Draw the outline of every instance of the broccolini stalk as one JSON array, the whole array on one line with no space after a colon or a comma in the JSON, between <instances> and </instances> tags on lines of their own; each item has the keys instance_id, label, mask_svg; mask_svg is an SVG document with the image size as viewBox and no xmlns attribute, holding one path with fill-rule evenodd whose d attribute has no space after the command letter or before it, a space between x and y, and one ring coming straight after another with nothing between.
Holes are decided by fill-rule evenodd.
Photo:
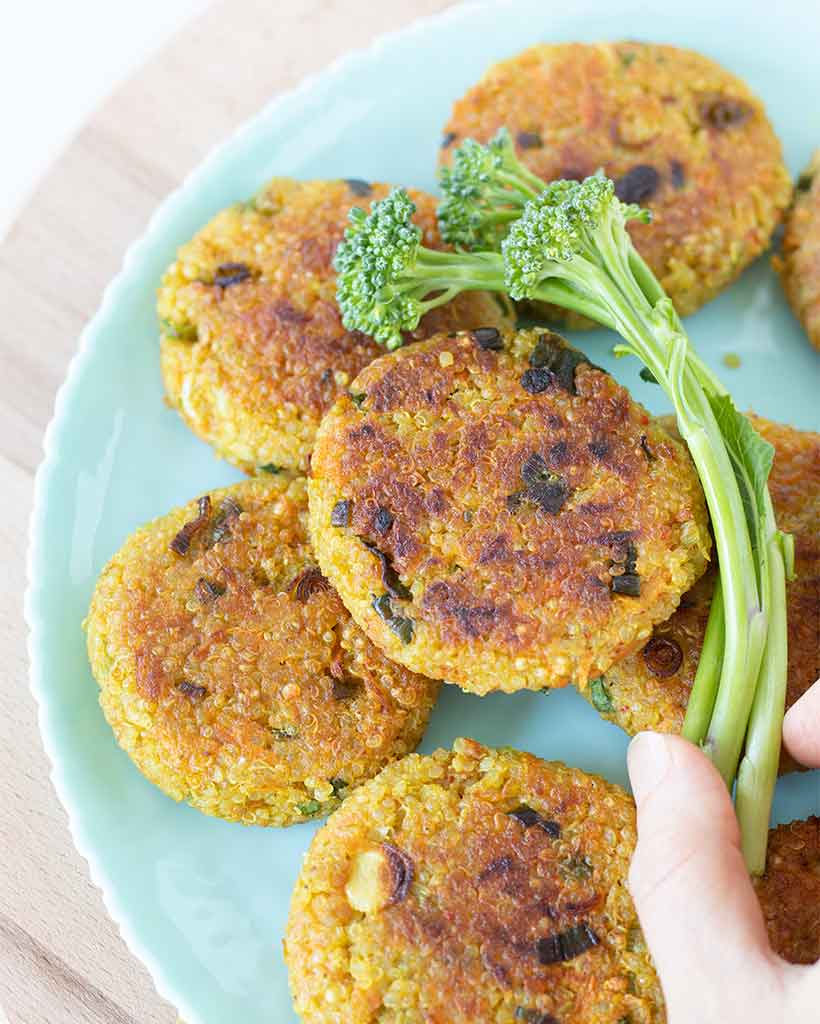
<instances>
[{"instance_id":1,"label":"broccolini stalk","mask_svg":"<svg viewBox=\"0 0 820 1024\"><path fill-rule=\"evenodd\" d=\"M654 284L650 300L634 272L633 247L626 228L627 220L640 212L617 201L611 180L595 175L582 183L558 182L547 186L537 199L530 201L502 243L508 290L513 299L537 299L544 282L557 279L584 295L589 305L600 304L602 315L592 314L600 322L611 322L626 343L616 351L636 355L650 370L675 406L679 430L687 443L700 476L711 515L721 573L725 638L715 704L706 736L700 738L730 788L734 780L747 727L766 638L766 621L760 601L756 555L733 459L704 385L711 378L693 352L669 299ZM737 415L727 395L723 394L724 412L729 428ZM763 450L771 450L741 417Z\"/></svg>"},{"instance_id":2,"label":"broccolini stalk","mask_svg":"<svg viewBox=\"0 0 820 1024\"><path fill-rule=\"evenodd\" d=\"M748 729L749 739L739 785L739 814L750 870L762 871L770 805L779 754L780 723L785 695L785 544L775 525L766 483L773 451L735 409L725 389L694 352L672 304L632 244L626 225L630 219L648 220L648 212L617 200L612 181L599 174L580 182L554 181L525 203L517 220L507 215L535 185L515 170L515 155L503 141L483 162L473 147L455 167L467 181L470 168L477 168L467 213L449 214L448 237L464 244L473 236L502 251L433 253L420 245L420 231L410 223L414 206L401 190L373 206L370 216L353 210L351 225L337 255L338 298L346 327L368 332L391 347L401 343L401 331L414 329L423 313L468 288L506 291L511 298L548 302L574 310L618 331L624 342L615 352L639 357L674 404L679 428L696 465L710 511L722 582L716 593L685 732L707 751L731 789Z\"/></svg>"},{"instance_id":3,"label":"broccolini stalk","mask_svg":"<svg viewBox=\"0 0 820 1024\"><path fill-rule=\"evenodd\" d=\"M685 364L707 399L723 437L741 497L749 542L742 537L733 554L722 529L716 536L722 579L734 588L725 598L720 577L717 581L698 668L685 719L683 734L709 751L731 787L746 726L745 754L737 780L737 805L747 862L753 872L763 871L768 818L777 769L787 672L785 580L792 572L791 539L778 532L767 486L773 452L735 408L720 381L687 345ZM517 159L505 129L485 147L467 140L453 156L453 172L440 174L444 198L438 210L446 240L468 248L478 243L501 248L515 208L522 211L530 198L532 175ZM616 223L613 236L600 212L592 216L594 243L577 249L594 263L603 255L610 275L638 314L650 324L655 316L657 338L671 350L685 332L654 274ZM687 407L686 373L678 383L678 398L669 392L670 379L661 380L674 403L683 435L696 443L693 455L700 471L703 461L697 457L698 435L687 435L684 426L711 434L708 412L699 424L697 408ZM635 337L622 322L615 326L628 342L619 352L634 352L655 372ZM748 556L750 549L754 557L754 587L749 571L740 571L735 558ZM527 265L522 293L545 275ZM561 231L560 214L551 216L548 237L554 243ZM657 314L664 310L672 334L657 330ZM701 475L715 523L716 497ZM633 213L613 199L606 209L619 208L624 219ZM528 245L537 235L531 229L522 250L529 259ZM730 522L737 518L737 499L732 496ZM555 199L561 186L549 188Z\"/></svg>"},{"instance_id":4,"label":"broccolini stalk","mask_svg":"<svg viewBox=\"0 0 820 1024\"><path fill-rule=\"evenodd\" d=\"M682 730L683 735L694 743L701 744L706 735L714 707L722 665L725 636L725 622L721 580L719 574L715 581L710 608L696 672L688 702Z\"/></svg>"},{"instance_id":5,"label":"broccolini stalk","mask_svg":"<svg viewBox=\"0 0 820 1024\"><path fill-rule=\"evenodd\" d=\"M792 576L793 561L791 539L776 530L770 501L766 516L769 535L768 546L769 571L764 580L763 608L768 612L769 630L746 738L745 751L738 773L736 791L736 809L741 828L743 855L752 874L761 874L765 871L767 841L770 811L778 769L782 724L785 708L786 682L788 667L786 638L787 632L785 581Z\"/></svg>"}]
</instances>

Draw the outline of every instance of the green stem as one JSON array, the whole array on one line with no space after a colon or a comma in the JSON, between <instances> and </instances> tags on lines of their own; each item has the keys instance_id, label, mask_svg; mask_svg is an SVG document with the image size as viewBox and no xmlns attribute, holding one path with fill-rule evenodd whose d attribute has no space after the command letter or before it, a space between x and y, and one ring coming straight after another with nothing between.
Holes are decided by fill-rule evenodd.
<instances>
[{"instance_id":1,"label":"green stem","mask_svg":"<svg viewBox=\"0 0 820 1024\"><path fill-rule=\"evenodd\" d=\"M736 776L756 690L757 682L765 649L768 626L766 615L759 609L749 616L745 659L737 658L737 672L729 676L725 683L722 675L709 728L704 745L730 789Z\"/></svg>"},{"instance_id":2,"label":"green stem","mask_svg":"<svg viewBox=\"0 0 820 1024\"><path fill-rule=\"evenodd\" d=\"M630 246L628 257L629 265L635 279L652 308L662 299L666 297L665 292L651 269L634 246Z\"/></svg>"},{"instance_id":3,"label":"green stem","mask_svg":"<svg viewBox=\"0 0 820 1024\"><path fill-rule=\"evenodd\" d=\"M513 190L517 191L526 197L525 201L521 203L522 209L526 200L534 198L542 192L545 186L545 182L516 160L516 167L512 170L503 170L498 172L498 179L505 183Z\"/></svg>"},{"instance_id":4,"label":"green stem","mask_svg":"<svg viewBox=\"0 0 820 1024\"><path fill-rule=\"evenodd\" d=\"M554 305L567 309L572 310L615 331L615 323L608 310L598 302L583 295L571 287L559 281L551 281L543 284L533 290L530 298L536 301Z\"/></svg>"},{"instance_id":5,"label":"green stem","mask_svg":"<svg viewBox=\"0 0 820 1024\"><path fill-rule=\"evenodd\" d=\"M695 677L687 706L682 732L683 736L699 746L705 739L713 710L721 672L725 642L725 622L721 576L717 573L715 579L709 614Z\"/></svg>"},{"instance_id":6,"label":"green stem","mask_svg":"<svg viewBox=\"0 0 820 1024\"><path fill-rule=\"evenodd\" d=\"M743 852L749 872L760 875L765 867L770 811L779 764L782 724L785 709L788 663L788 645L786 601L786 575L782 548L769 498L766 512L768 571L762 583L764 609L769 619L769 631L749 723L744 757L739 769L736 794L736 808L741 830Z\"/></svg>"},{"instance_id":7,"label":"green stem","mask_svg":"<svg viewBox=\"0 0 820 1024\"><path fill-rule=\"evenodd\" d=\"M666 294L651 269L634 247L630 245L629 258L629 266L637 283L650 305L653 309L661 299L667 299ZM690 345L688 356L693 368L701 383L707 390L716 395L728 394L721 381L700 358L694 348ZM673 319L678 330L683 334L683 327L676 311Z\"/></svg>"},{"instance_id":8,"label":"green stem","mask_svg":"<svg viewBox=\"0 0 820 1024\"><path fill-rule=\"evenodd\" d=\"M788 673L788 642L784 559L770 496L766 493L765 522L768 549L760 579L760 594L765 623L768 627L759 675L757 679L745 739L745 751L737 775L736 806L746 864L752 874L761 874L765 868L770 812L778 769ZM709 727L717 697L717 677L715 671L715 651L721 631L722 605L718 576L700 659L685 718L683 735L699 744L711 730L713 738L722 725L720 717ZM633 270L649 300L655 303L663 290L638 253L634 251ZM696 357L698 365L698 375L703 385L717 395L727 394L719 379Z\"/></svg>"},{"instance_id":9,"label":"green stem","mask_svg":"<svg viewBox=\"0 0 820 1024\"><path fill-rule=\"evenodd\" d=\"M692 385L692 371L687 369L687 398L692 402L694 417L690 415L674 390L669 394L676 407L679 429L688 446L703 488L710 514L723 584L723 605L725 620L725 642L713 717L706 735L706 749L730 789L733 783L753 696L753 682L756 677L761 649L753 641L750 628L750 612L756 603L757 591L751 544L741 496L728 453L708 401L700 388Z\"/></svg>"},{"instance_id":10,"label":"green stem","mask_svg":"<svg viewBox=\"0 0 820 1024\"><path fill-rule=\"evenodd\" d=\"M444 250L437 250L419 247L415 261L405 272L414 277L435 272L440 274L444 270L453 275L472 274L480 267L494 272L498 279L497 288L503 287L504 273L503 259L499 253L491 252L471 253L465 258L465 254Z\"/></svg>"},{"instance_id":11,"label":"green stem","mask_svg":"<svg viewBox=\"0 0 820 1024\"><path fill-rule=\"evenodd\" d=\"M652 307L631 270L633 262L611 232L602 232L600 251L605 270L593 274L607 279L604 289L617 329L658 380L675 406L679 430L693 458L709 508L724 586L725 644L715 702L715 711L706 736L706 747L728 787L732 788L754 694L753 681L757 678L766 632L761 633L758 611L757 581L746 514L732 463L719 427L692 361L691 347L668 300L666 321L659 303ZM669 379L675 351L683 346L679 383ZM584 276L593 276L592 264L588 264Z\"/></svg>"},{"instance_id":12,"label":"green stem","mask_svg":"<svg viewBox=\"0 0 820 1024\"><path fill-rule=\"evenodd\" d=\"M444 292L449 298L441 301L439 296L430 308L447 301L460 291L481 290L504 292L503 264L500 257L494 254L486 254L487 258L478 261L472 253L466 261L462 254L425 249L405 278L386 288L386 294L404 294L415 295L418 299L435 292Z\"/></svg>"},{"instance_id":13,"label":"green stem","mask_svg":"<svg viewBox=\"0 0 820 1024\"><path fill-rule=\"evenodd\" d=\"M687 352L687 364L692 386L686 391L699 407L697 417L709 426L708 435L699 441L701 452L697 455L684 428L685 412L672 394L678 416L678 424L696 463L709 507L723 583L724 653L717 686L711 664L703 668L697 693L693 689L694 705L686 730L698 735L730 789L734 781L751 710L766 637L767 622L760 608L757 574L749 527L733 464L704 391L720 394L726 393L721 383L689 346ZM629 254L629 272L623 278L637 283L649 303L657 307L663 292L651 270L637 253ZM719 477L704 478L699 459L708 458L708 448L712 448ZM669 311L669 329L685 336L678 317L667 300ZM708 728L704 728L704 712L712 704Z\"/></svg>"},{"instance_id":14,"label":"green stem","mask_svg":"<svg viewBox=\"0 0 820 1024\"><path fill-rule=\"evenodd\" d=\"M449 301L461 291L478 290L508 294L504 278L502 257L495 253L468 254L466 260L463 254L424 248L420 253L405 282L400 281L391 287L395 293L415 294L423 303L425 312ZM533 292L532 299L574 310L615 330L615 325L606 308L560 280L554 280L545 283Z\"/></svg>"},{"instance_id":15,"label":"green stem","mask_svg":"<svg viewBox=\"0 0 820 1024\"><path fill-rule=\"evenodd\" d=\"M485 224L491 225L508 224L516 220L520 217L520 209L516 209L512 207L496 208L489 212L482 214L482 219Z\"/></svg>"},{"instance_id":16,"label":"green stem","mask_svg":"<svg viewBox=\"0 0 820 1024\"><path fill-rule=\"evenodd\" d=\"M683 375L685 384L683 397L674 389L668 394L675 405L679 429L688 446L699 475L709 510L723 585L722 591L725 626L725 645L713 712L704 745L730 790L733 784L751 707L765 636L765 623L759 619L757 579L749 530L742 498L729 454L710 405L691 367L687 365ZM685 404L691 405L692 416Z\"/></svg>"},{"instance_id":17,"label":"green stem","mask_svg":"<svg viewBox=\"0 0 820 1024\"><path fill-rule=\"evenodd\" d=\"M458 274L426 275L422 280L418 278L404 288L398 287L395 291L423 296L443 288L454 295L462 291L483 290L498 292L503 292L503 288L499 286L497 279L489 271L486 275L478 271L464 270Z\"/></svg>"}]
</instances>

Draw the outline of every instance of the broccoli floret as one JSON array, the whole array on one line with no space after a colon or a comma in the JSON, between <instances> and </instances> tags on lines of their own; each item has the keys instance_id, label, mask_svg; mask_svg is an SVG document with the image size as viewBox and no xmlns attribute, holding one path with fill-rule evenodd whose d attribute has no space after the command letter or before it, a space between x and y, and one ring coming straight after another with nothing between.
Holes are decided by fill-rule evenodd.
<instances>
[{"instance_id":1,"label":"broccoli floret","mask_svg":"<svg viewBox=\"0 0 820 1024\"><path fill-rule=\"evenodd\" d=\"M504 291L503 259L499 253L465 254L431 250L421 244L422 231L412 220L416 207L404 189L397 188L383 199L372 204L369 215L357 207L349 212L350 225L333 261L337 274L337 299L345 328L365 332L391 349L402 344L402 332L413 330L425 313L466 290Z\"/></svg>"},{"instance_id":2,"label":"broccoli floret","mask_svg":"<svg viewBox=\"0 0 820 1024\"><path fill-rule=\"evenodd\" d=\"M514 222L501 246L505 264L506 284L513 299L532 298L551 277L570 280L594 298L602 280L587 288L584 276L594 277L612 243L617 246L632 245L623 230L630 219L650 220L649 212L636 206L623 204L615 197L613 181L598 173L581 182L562 180L550 183L537 197L526 204L519 219Z\"/></svg>"},{"instance_id":3,"label":"broccoli floret","mask_svg":"<svg viewBox=\"0 0 820 1024\"><path fill-rule=\"evenodd\" d=\"M389 196L373 205L369 217L361 208L352 208L349 213L350 227L346 230L344 242L339 246L333 262L338 275L337 296L345 327L363 331L381 341L392 341L398 332L404 330L421 316L414 290L403 291L401 287L402 278L408 267L413 268L420 248L421 230L411 219L417 208L404 190L394 190Z\"/></svg>"},{"instance_id":4,"label":"broccoli floret","mask_svg":"<svg viewBox=\"0 0 820 1024\"><path fill-rule=\"evenodd\" d=\"M539 232L535 207L525 206L521 220L526 222L525 231L516 233L516 244L507 254L498 251L464 252L443 252L422 246L420 228L411 221L416 207L405 191L399 187L382 200L373 203L369 214L356 207L349 212L350 224L333 260L337 275L337 300L346 329L364 331L391 350L402 344L402 333L415 329L424 314L467 290L484 290L531 298L568 307L610 326L614 326L605 308L578 289L568 288L561 279L563 265L556 261L563 254L556 251L551 265L542 244L545 231ZM556 196L579 183L560 181L549 186L550 194Z\"/></svg>"},{"instance_id":5,"label":"broccoli floret","mask_svg":"<svg viewBox=\"0 0 820 1024\"><path fill-rule=\"evenodd\" d=\"M473 249L496 249L510 224L520 216L526 202L538 195L545 183L518 161L509 133L504 127L486 146L468 138L455 152L452 167L443 167L440 172L440 183L444 197L438 208L438 222L444 240L460 248Z\"/></svg>"}]
</instances>

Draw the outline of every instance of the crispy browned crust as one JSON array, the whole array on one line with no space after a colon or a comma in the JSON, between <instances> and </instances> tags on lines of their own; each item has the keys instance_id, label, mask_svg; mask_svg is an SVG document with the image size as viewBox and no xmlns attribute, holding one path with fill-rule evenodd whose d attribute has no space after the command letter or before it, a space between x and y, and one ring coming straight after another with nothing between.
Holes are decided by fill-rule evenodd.
<instances>
[{"instance_id":1,"label":"crispy browned crust","mask_svg":"<svg viewBox=\"0 0 820 1024\"><path fill-rule=\"evenodd\" d=\"M794 536L796 579L787 584L788 616L788 684L786 706L790 707L820 676L820 434L799 430L750 414L756 429L775 447L775 458L769 484L779 527ZM583 695L606 717L633 735L643 729L680 733L699 658L714 586L714 572L712 568L685 596L671 619L654 627L652 645L614 664L605 675L604 684L612 706L609 712L602 707L600 698L588 687L580 688ZM668 675L656 655L658 640L678 647L682 659L679 668ZM781 752L781 772L795 771L800 767L785 749ZM673 417L663 417L659 422L677 436Z\"/></svg>"},{"instance_id":2,"label":"crispy browned crust","mask_svg":"<svg viewBox=\"0 0 820 1024\"><path fill-rule=\"evenodd\" d=\"M508 749L493 750L461 738L452 752L440 750L428 758L412 755L390 767L348 799L313 840L294 892L284 948L296 1010L307 1024L398 1022L405 1024L510 1024L514 1021L558 1020L562 1024L661 1024L665 1019L661 992L625 882L635 842L635 806L622 789L594 776ZM385 880L384 893L364 910L352 906L346 890L363 856L385 856L387 873L394 871L395 851L402 852L402 887ZM590 928L598 944L563 962L544 964L538 948L551 948L550 938L574 926ZM523 805L541 817L528 827L511 813Z\"/></svg>"},{"instance_id":3,"label":"crispy browned crust","mask_svg":"<svg viewBox=\"0 0 820 1024\"><path fill-rule=\"evenodd\" d=\"M305 470L320 417L365 365L383 351L370 337L344 329L335 301L336 276L331 263L348 222L347 213L352 206L366 207L389 192L390 185L359 183L355 188L343 181L298 181L274 178L251 204L238 204L222 212L181 249L163 279L157 306L163 326L161 345L163 375L169 400L198 435L214 445L219 453L249 473L268 463ZM426 337L439 330L507 322L497 301L486 294L467 293L425 317L412 337ZM424 244L439 249L442 244L436 227L434 198L411 188L410 193L419 208L414 220L423 230ZM224 286L214 282L232 277L231 271L217 272L227 264L235 265L234 276L243 278Z\"/></svg>"},{"instance_id":4,"label":"crispy browned crust","mask_svg":"<svg viewBox=\"0 0 820 1024\"><path fill-rule=\"evenodd\" d=\"M780 275L784 289L795 314L803 325L810 341L816 348L820 349L820 150L818 150L799 179L795 191L792 205L786 217L781 252L773 261Z\"/></svg>"},{"instance_id":5,"label":"crispy browned crust","mask_svg":"<svg viewBox=\"0 0 820 1024\"><path fill-rule=\"evenodd\" d=\"M765 920L771 946L783 959L798 964L812 964L820 959L820 818L813 816L805 820L779 826L770 832L765 874L754 882Z\"/></svg>"},{"instance_id":6,"label":"crispy browned crust","mask_svg":"<svg viewBox=\"0 0 820 1024\"><path fill-rule=\"evenodd\" d=\"M651 167L657 174L657 188L649 196L634 197L653 211L652 225L630 224L632 238L683 316L691 313L726 287L769 243L770 236L789 201L790 185L779 142L761 104L744 82L701 54L668 46L621 41L617 43L538 45L489 68L481 80L456 102L445 130L444 161L464 137L486 142L502 125L509 127L521 159L544 180L584 177L602 167L616 181L639 167Z\"/></svg>"},{"instance_id":7,"label":"crispy browned crust","mask_svg":"<svg viewBox=\"0 0 820 1024\"><path fill-rule=\"evenodd\" d=\"M386 660L352 621L334 590L317 568L307 539L305 482L302 478L248 481L211 494L206 521L199 522L194 502L137 531L105 568L98 582L87 622L89 656L101 689L100 702L118 740L149 778L176 799L185 799L205 812L248 823L285 824L329 812L351 788L417 745L436 695L436 684ZM179 530L197 521L187 553L180 553Z\"/></svg>"},{"instance_id":8,"label":"crispy browned crust","mask_svg":"<svg viewBox=\"0 0 820 1024\"><path fill-rule=\"evenodd\" d=\"M611 376L583 361L574 372L575 395L555 380L537 394L526 389L533 349L543 337L559 350L565 345L558 336L527 331L503 335L503 351L483 350L470 332L439 336L381 358L359 375L353 388L366 396L360 408L344 395L323 420L313 458L310 484L311 532L321 566L362 628L393 658L476 692L557 686L596 675L645 640L655 622L664 620L705 567L709 544L702 491L685 448L660 428ZM404 643L372 602L390 588L379 559L367 545L376 546L412 593L411 600L393 594L391 611L414 622L414 639ZM527 467L540 461L541 476L562 491L559 507L546 509L528 482ZM618 595L613 578L625 572L630 544L636 556L641 596ZM331 510L342 498L353 503L348 527L332 526ZM379 508L390 513L390 528L378 530Z\"/></svg>"}]
</instances>

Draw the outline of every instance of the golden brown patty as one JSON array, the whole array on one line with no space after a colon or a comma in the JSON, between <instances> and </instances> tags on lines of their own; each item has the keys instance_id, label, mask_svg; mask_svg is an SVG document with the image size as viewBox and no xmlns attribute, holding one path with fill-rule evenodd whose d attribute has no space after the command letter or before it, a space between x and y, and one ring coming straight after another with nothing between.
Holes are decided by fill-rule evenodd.
<instances>
[{"instance_id":1,"label":"golden brown patty","mask_svg":"<svg viewBox=\"0 0 820 1024\"><path fill-rule=\"evenodd\" d=\"M765 874L754 882L765 920L771 946L784 959L796 964L812 964L820 959L820 817L812 817L780 826L770 832Z\"/></svg>"},{"instance_id":2,"label":"golden brown patty","mask_svg":"<svg viewBox=\"0 0 820 1024\"><path fill-rule=\"evenodd\" d=\"M779 526L794 535L796 579L787 584L788 612L788 708L820 677L820 434L802 431L751 415L752 422L763 437L775 447L775 460L770 479L770 490ZM714 570L710 570L683 598L680 607L668 621L656 626L652 637L642 651L632 654L611 667L602 679L580 688L583 695L607 718L632 735L643 729L680 733L706 628L714 583ZM792 771L799 767L784 749L781 755L781 771ZM673 418L662 418L663 425L676 434Z\"/></svg>"},{"instance_id":3,"label":"golden brown patty","mask_svg":"<svg viewBox=\"0 0 820 1024\"><path fill-rule=\"evenodd\" d=\"M518 333L470 332L437 336L381 358L365 369L351 387L359 400L343 395L326 416L318 434L310 483L311 533L320 565L363 630L394 660L477 693L560 686L596 675L644 642L655 623L668 618L681 596L704 571L709 545L703 494L686 449L662 430L611 376L590 364L556 335L529 330Z\"/></svg>"},{"instance_id":4,"label":"golden brown patty","mask_svg":"<svg viewBox=\"0 0 820 1024\"><path fill-rule=\"evenodd\" d=\"M336 278L331 263L347 224L347 214L352 205L363 207L389 193L389 186L355 181L296 181L273 179L254 201L226 209L184 246L164 277L157 304L162 325L161 356L167 397L192 429L222 456L249 473L268 465L306 470L318 424L323 414L363 367L383 351L370 337L343 328L335 301ZM426 337L438 330L507 323L495 298L482 293L467 293L426 316L412 337ZM415 220L423 230L425 245L442 248L435 221L435 199L410 189L418 210Z\"/></svg>"},{"instance_id":5,"label":"golden brown patty","mask_svg":"<svg viewBox=\"0 0 820 1024\"><path fill-rule=\"evenodd\" d=\"M503 125L511 131L520 158L543 179L582 178L602 167L615 181L620 198L652 209L652 225L630 224L632 238L683 316L693 312L727 286L765 247L789 200L790 185L779 142L761 104L744 82L701 54L662 45L619 43L538 45L489 68L482 79L457 101L444 133L443 161L465 137L487 142Z\"/></svg>"},{"instance_id":6,"label":"golden brown patty","mask_svg":"<svg viewBox=\"0 0 820 1024\"><path fill-rule=\"evenodd\" d=\"M143 773L175 800L185 800L206 813L247 823L280 826L329 812L355 786L415 746L424 731L437 685L386 660L351 620L339 598L317 568L307 538L305 481L281 477L248 481L210 494L136 531L105 568L97 584L87 622L89 659L101 689L100 704L120 743Z\"/></svg>"},{"instance_id":7,"label":"golden brown patty","mask_svg":"<svg viewBox=\"0 0 820 1024\"><path fill-rule=\"evenodd\" d=\"M781 255L773 261L780 274L784 289L795 314L803 325L812 344L820 350L820 150L818 150L797 183L792 206L786 218Z\"/></svg>"},{"instance_id":8,"label":"golden brown patty","mask_svg":"<svg viewBox=\"0 0 820 1024\"><path fill-rule=\"evenodd\" d=\"M493 750L464 738L426 758L414 754L389 767L350 797L313 840L295 888L284 946L295 1007L305 1024L521 1024L658 1024L665 1020L661 992L625 882L635 842L635 807L625 792L597 777L509 749Z\"/></svg>"}]
</instances>

